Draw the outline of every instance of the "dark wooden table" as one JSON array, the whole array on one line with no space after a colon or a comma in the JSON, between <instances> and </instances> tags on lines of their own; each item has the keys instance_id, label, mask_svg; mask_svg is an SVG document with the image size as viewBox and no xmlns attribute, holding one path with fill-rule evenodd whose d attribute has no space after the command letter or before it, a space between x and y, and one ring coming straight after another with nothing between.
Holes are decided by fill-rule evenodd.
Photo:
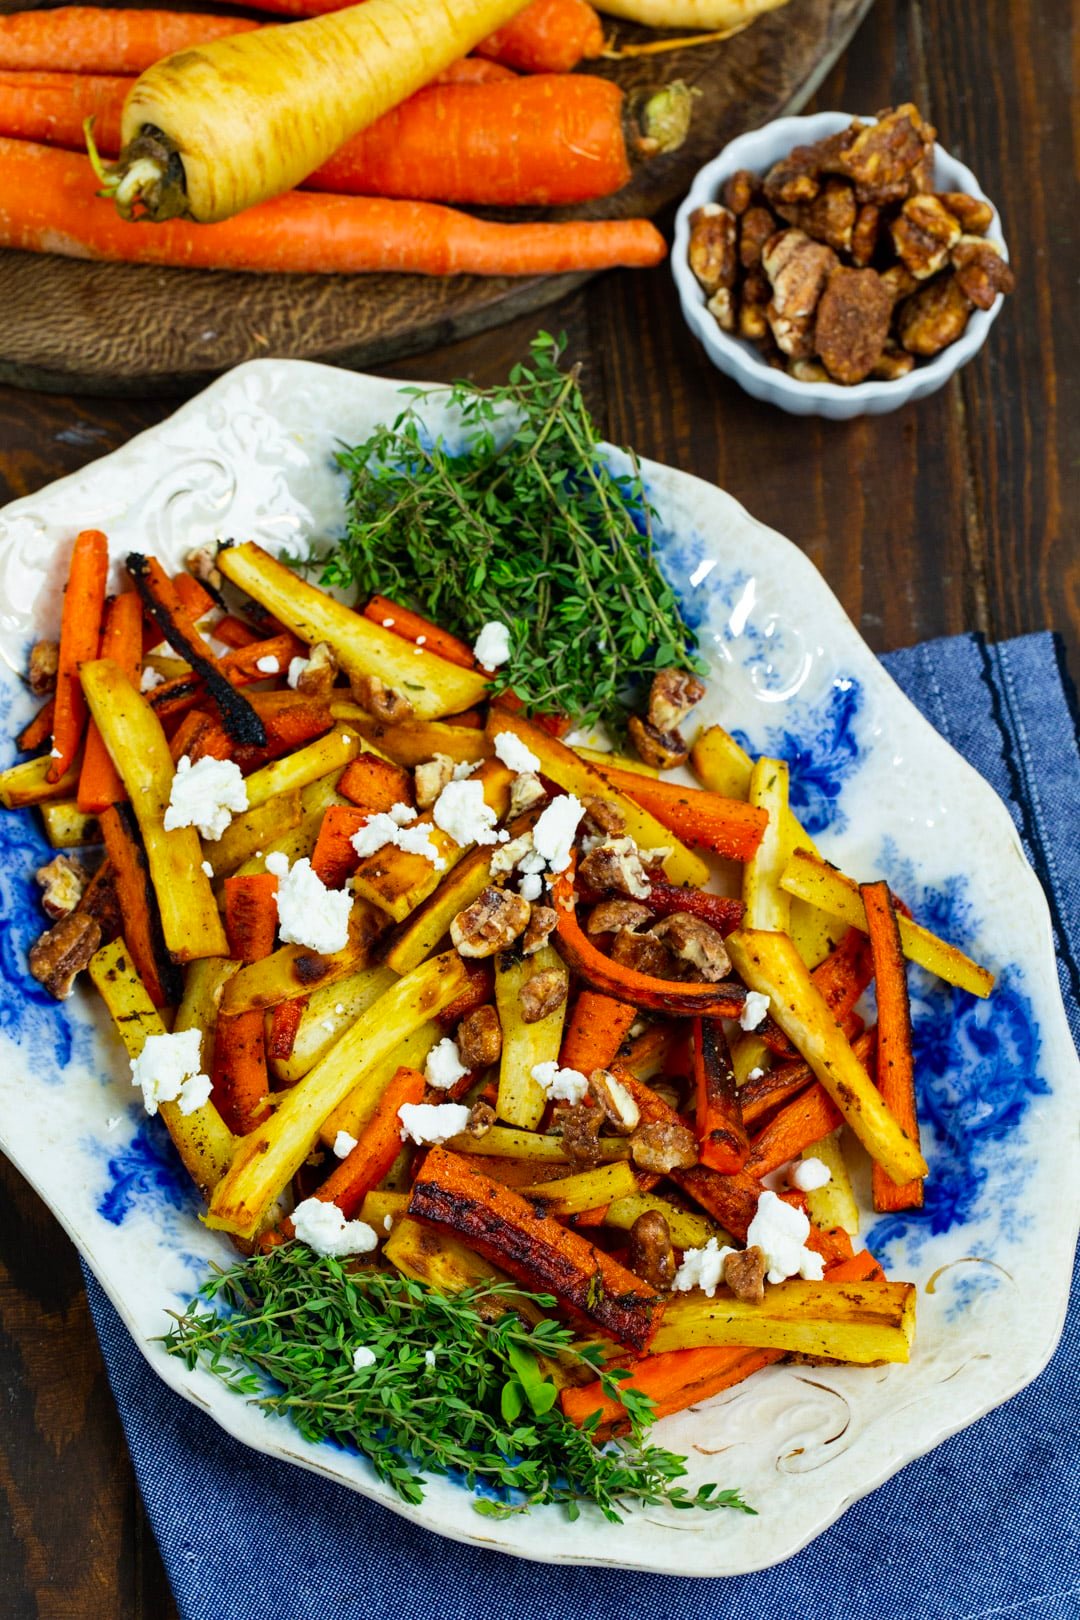
<instances>
[{"instance_id":1,"label":"dark wooden table","mask_svg":"<svg viewBox=\"0 0 1080 1620\"><path fill-rule=\"evenodd\" d=\"M1080 672L1080 452L1080 319L1075 118L1067 7L1062 0L879 0L850 52L821 89L815 104L862 112L914 98L1000 206L1021 285L980 356L934 398L890 416L839 424L790 418L750 400L710 367L683 325L667 271L606 276L546 315L544 324L567 331L572 356L584 362L587 393L606 437L720 483L812 557L873 649L882 650L975 628L997 639L1051 626L1064 636L1074 674ZM91 1325L74 1249L38 1199L11 1168L0 1164L0 1381L4 1415L0 1431L0 1609L7 1620L167 1620L176 1613L140 1500ZM0 388L0 502L32 491L124 442L168 413L172 401L38 397ZM536 328L533 319L396 366L394 376L500 381Z\"/></svg>"}]
</instances>

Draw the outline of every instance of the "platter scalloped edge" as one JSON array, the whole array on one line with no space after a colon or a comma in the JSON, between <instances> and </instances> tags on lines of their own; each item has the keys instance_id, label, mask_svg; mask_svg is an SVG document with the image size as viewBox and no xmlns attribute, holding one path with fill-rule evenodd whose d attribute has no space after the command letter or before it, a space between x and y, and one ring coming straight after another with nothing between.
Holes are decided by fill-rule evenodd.
<instances>
[{"instance_id":1,"label":"platter scalloped edge","mask_svg":"<svg viewBox=\"0 0 1080 1620\"><path fill-rule=\"evenodd\" d=\"M907 701L868 649L811 563L792 544L755 521L725 492L669 467L642 463L658 522L658 554L699 631L713 670L702 718L721 718L754 748L790 758L795 809L823 850L859 876L886 875L922 916L999 972L996 997L984 1004L913 973L913 1009L932 1178L924 1216L867 1218L863 1233L894 1276L919 1283L919 1329L910 1365L870 1368L779 1366L658 1426L658 1441L690 1457L691 1484L710 1478L743 1489L759 1516L636 1510L620 1528L589 1509L573 1524L552 1508L502 1521L478 1517L464 1488L434 1479L420 1508L403 1505L359 1456L302 1441L295 1431L164 1352L156 1338L226 1245L203 1227L161 1130L135 1107L119 1045L89 994L56 1005L25 976L25 951L41 925L29 873L46 846L27 814L0 820L0 966L7 990L0 1021L0 1145L67 1229L161 1379L248 1446L323 1474L440 1534L537 1560L709 1576L753 1572L789 1557L897 1470L1029 1384L1051 1356L1063 1324L1080 1203L1075 1144L1080 1071L1060 1000L1046 903L1002 802ZM244 364L122 449L0 513L0 732L7 739L32 707L18 675L30 636L56 627L63 565L76 527L103 527L117 557L135 544L178 567L185 550L207 538L249 538L293 550L338 532L344 484L332 461L336 441L356 442L401 407L396 383L302 362L265 360ZM1055 1206L1024 1204L1036 1175L1060 1191ZM855 1172L862 1210L870 1210L866 1164ZM452 434L453 421L431 406L428 421Z\"/></svg>"}]
</instances>

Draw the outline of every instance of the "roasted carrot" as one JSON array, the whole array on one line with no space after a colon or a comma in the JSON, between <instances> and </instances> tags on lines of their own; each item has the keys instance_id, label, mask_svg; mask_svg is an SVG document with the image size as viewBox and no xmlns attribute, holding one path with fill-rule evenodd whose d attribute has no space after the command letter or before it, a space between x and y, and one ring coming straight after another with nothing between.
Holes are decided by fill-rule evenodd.
<instances>
[{"instance_id":1,"label":"roasted carrot","mask_svg":"<svg viewBox=\"0 0 1080 1620\"><path fill-rule=\"evenodd\" d=\"M876 1079L884 1101L914 1142L919 1143L919 1126L915 1087L911 1020L906 968L893 899L887 884L881 881L859 885L865 910L875 981L878 1021ZM922 1179L896 1184L875 1162L872 1177L874 1208L883 1212L923 1207L924 1192Z\"/></svg>"},{"instance_id":2,"label":"roasted carrot","mask_svg":"<svg viewBox=\"0 0 1080 1620\"><path fill-rule=\"evenodd\" d=\"M719 856L738 861L747 861L759 847L768 819L767 811L740 800L727 799L702 789L659 781L641 774L605 766L598 767L613 785L643 807L687 844L707 848Z\"/></svg>"},{"instance_id":3,"label":"roasted carrot","mask_svg":"<svg viewBox=\"0 0 1080 1620\"><path fill-rule=\"evenodd\" d=\"M269 1029L266 1036L266 1051L268 1059L277 1062L285 1062L291 1057L301 1019L310 999L304 996L280 1002L271 1011Z\"/></svg>"},{"instance_id":4,"label":"roasted carrot","mask_svg":"<svg viewBox=\"0 0 1080 1620\"><path fill-rule=\"evenodd\" d=\"M51 696L16 737L16 749L21 752L33 752L42 746L52 735L55 706L55 701Z\"/></svg>"},{"instance_id":5,"label":"roasted carrot","mask_svg":"<svg viewBox=\"0 0 1080 1620\"><path fill-rule=\"evenodd\" d=\"M232 648L237 649L249 646L264 639L263 634L233 615L227 614L215 624L213 632L216 639Z\"/></svg>"},{"instance_id":6,"label":"roasted carrot","mask_svg":"<svg viewBox=\"0 0 1080 1620\"><path fill-rule=\"evenodd\" d=\"M107 606L101 640L101 656L117 663L134 684L138 681L141 661L143 616L141 603L136 593L129 591L116 596ZM88 724L87 737L77 799L79 810L97 812L126 798L126 791L95 723L91 719Z\"/></svg>"},{"instance_id":7,"label":"roasted carrot","mask_svg":"<svg viewBox=\"0 0 1080 1620\"><path fill-rule=\"evenodd\" d=\"M491 961L463 959L467 983L461 994L437 1015L437 1021L441 1028L452 1031L460 1021L481 1006L491 1003L494 998L494 971Z\"/></svg>"},{"instance_id":8,"label":"roasted carrot","mask_svg":"<svg viewBox=\"0 0 1080 1620\"><path fill-rule=\"evenodd\" d=\"M787 1162L796 1158L809 1146L834 1130L842 1121L839 1111L821 1085L816 1083L804 1090L779 1110L775 1117L754 1139L744 1166L748 1173L760 1178Z\"/></svg>"},{"instance_id":9,"label":"roasted carrot","mask_svg":"<svg viewBox=\"0 0 1080 1620\"><path fill-rule=\"evenodd\" d=\"M851 927L819 965L812 970L811 976L837 1021L843 1023L870 982L873 975L873 962L868 940L861 930Z\"/></svg>"},{"instance_id":10,"label":"roasted carrot","mask_svg":"<svg viewBox=\"0 0 1080 1620\"><path fill-rule=\"evenodd\" d=\"M0 69L68 71L86 74L137 74L171 53L220 37L249 32L260 25L252 21L161 10L112 10L97 6L69 6L51 10L26 10L0 17Z\"/></svg>"},{"instance_id":11,"label":"roasted carrot","mask_svg":"<svg viewBox=\"0 0 1080 1620\"><path fill-rule=\"evenodd\" d=\"M79 665L98 656L109 560L107 538L99 530L87 530L79 534L74 545L63 602L57 678L54 702L52 755L47 771L47 782L58 783L71 767L83 737L88 711L79 678Z\"/></svg>"},{"instance_id":12,"label":"roasted carrot","mask_svg":"<svg viewBox=\"0 0 1080 1620\"><path fill-rule=\"evenodd\" d=\"M746 909L741 900L694 889L687 889L654 879L645 902L655 915L666 916L678 912L686 912L708 922L724 935L740 926Z\"/></svg>"},{"instance_id":13,"label":"roasted carrot","mask_svg":"<svg viewBox=\"0 0 1080 1620\"><path fill-rule=\"evenodd\" d=\"M802 1060L785 1063L752 1079L745 1080L739 1091L744 1121L748 1130L757 1131L763 1124L767 1117L810 1085L814 1078L812 1068ZM856 1055L864 1065L868 1066L874 1051L875 1031L863 1032L848 1025L844 1027Z\"/></svg>"},{"instance_id":14,"label":"roasted carrot","mask_svg":"<svg viewBox=\"0 0 1080 1620\"><path fill-rule=\"evenodd\" d=\"M412 779L405 769L366 751L345 766L338 784L338 791L366 813L388 812L398 802L412 807L414 801Z\"/></svg>"},{"instance_id":15,"label":"roasted carrot","mask_svg":"<svg viewBox=\"0 0 1080 1620\"><path fill-rule=\"evenodd\" d=\"M404 607L379 594L374 594L363 609L363 616L413 643L423 645L446 660L468 669L476 669L476 658L468 644L412 610Z\"/></svg>"},{"instance_id":16,"label":"roasted carrot","mask_svg":"<svg viewBox=\"0 0 1080 1620\"><path fill-rule=\"evenodd\" d=\"M352 845L351 839L367 821L369 812L352 806L332 805L325 812L311 859L313 871L328 888L340 888L356 869L360 859Z\"/></svg>"},{"instance_id":17,"label":"roasted carrot","mask_svg":"<svg viewBox=\"0 0 1080 1620\"><path fill-rule=\"evenodd\" d=\"M373 1115L361 1132L356 1146L319 1187L314 1196L322 1201L336 1203L349 1220L356 1214L366 1193L378 1185L387 1174L401 1150L401 1122L397 1113L403 1105L421 1103L427 1085L423 1073L402 1065L396 1071L378 1102Z\"/></svg>"},{"instance_id":18,"label":"roasted carrot","mask_svg":"<svg viewBox=\"0 0 1080 1620\"><path fill-rule=\"evenodd\" d=\"M693 1023L692 1064L696 1098L695 1127L702 1164L725 1175L733 1174L747 1163L749 1147L728 1044L720 1021L712 1018L696 1018Z\"/></svg>"},{"instance_id":19,"label":"roasted carrot","mask_svg":"<svg viewBox=\"0 0 1080 1620\"><path fill-rule=\"evenodd\" d=\"M268 872L226 878L224 884L224 919L231 957L247 964L263 959L273 951L278 925L276 897L278 886L278 878Z\"/></svg>"},{"instance_id":20,"label":"roasted carrot","mask_svg":"<svg viewBox=\"0 0 1080 1620\"><path fill-rule=\"evenodd\" d=\"M393 271L440 276L454 274L529 276L625 266L648 267L661 261L667 252L662 235L644 219L504 224L468 216L435 203L291 192L218 224L197 227L183 219L171 219L151 230L118 218L112 205L97 195L98 183L83 157L34 143L0 138L0 246L98 260L251 271L337 273Z\"/></svg>"},{"instance_id":21,"label":"roasted carrot","mask_svg":"<svg viewBox=\"0 0 1080 1620\"><path fill-rule=\"evenodd\" d=\"M632 1004L584 989L579 995L566 1027L559 1061L561 1065L587 1075L597 1068L606 1069L617 1057L623 1042L638 1016L637 1008Z\"/></svg>"},{"instance_id":22,"label":"roasted carrot","mask_svg":"<svg viewBox=\"0 0 1080 1620\"><path fill-rule=\"evenodd\" d=\"M171 577L176 594L183 606L190 624L195 627L198 620L213 610L217 605L213 598L200 582L188 571L184 570Z\"/></svg>"},{"instance_id":23,"label":"roasted carrot","mask_svg":"<svg viewBox=\"0 0 1080 1620\"><path fill-rule=\"evenodd\" d=\"M239 1135L245 1135L265 1115L268 1104L269 1087L264 1036L264 1014L257 1009L234 1016L219 1016L215 1027L213 1057L211 1072L213 1100L229 1127Z\"/></svg>"},{"instance_id":24,"label":"roasted carrot","mask_svg":"<svg viewBox=\"0 0 1080 1620\"><path fill-rule=\"evenodd\" d=\"M170 751L174 764L186 754L193 764L205 756L224 759L232 758L232 746L217 719L201 710L191 709L182 719L170 739Z\"/></svg>"},{"instance_id":25,"label":"roasted carrot","mask_svg":"<svg viewBox=\"0 0 1080 1620\"><path fill-rule=\"evenodd\" d=\"M532 1290L554 1293L570 1311L589 1320L626 1345L638 1350L646 1349L659 1323L660 1302L641 1280L605 1253L510 1189L474 1172L461 1156L436 1146L428 1154L413 1185L407 1213L415 1219L449 1231Z\"/></svg>"},{"instance_id":26,"label":"roasted carrot","mask_svg":"<svg viewBox=\"0 0 1080 1620\"><path fill-rule=\"evenodd\" d=\"M117 803L103 808L99 820L122 919L123 932L134 966L155 1007L178 1004L183 992L182 977L178 968L172 963L164 944L159 910L138 828L129 806Z\"/></svg>"}]
</instances>

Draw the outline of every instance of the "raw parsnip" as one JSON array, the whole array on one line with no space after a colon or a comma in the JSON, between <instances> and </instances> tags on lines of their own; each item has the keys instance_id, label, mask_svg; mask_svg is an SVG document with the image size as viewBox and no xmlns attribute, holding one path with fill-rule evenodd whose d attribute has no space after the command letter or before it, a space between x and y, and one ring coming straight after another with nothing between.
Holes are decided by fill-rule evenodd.
<instances>
[{"instance_id":1,"label":"raw parsnip","mask_svg":"<svg viewBox=\"0 0 1080 1620\"><path fill-rule=\"evenodd\" d=\"M745 26L757 16L786 4L788 0L595 0L599 11L653 28L685 28L709 30L734 30Z\"/></svg>"},{"instance_id":2,"label":"raw parsnip","mask_svg":"<svg viewBox=\"0 0 1080 1620\"><path fill-rule=\"evenodd\" d=\"M155 221L181 216L205 223L223 220L294 187L350 138L427 83L522 9L520 0L367 0L340 12L285 26L265 28L196 45L154 64L134 85L125 104L121 133L126 146L106 182L124 218L138 212Z\"/></svg>"}]
</instances>

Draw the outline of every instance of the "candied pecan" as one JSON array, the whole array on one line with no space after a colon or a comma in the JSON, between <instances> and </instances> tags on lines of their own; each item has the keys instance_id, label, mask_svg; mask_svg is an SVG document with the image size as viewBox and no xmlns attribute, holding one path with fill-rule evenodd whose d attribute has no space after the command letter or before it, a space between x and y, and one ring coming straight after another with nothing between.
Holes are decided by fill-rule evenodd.
<instances>
[{"instance_id":1,"label":"candied pecan","mask_svg":"<svg viewBox=\"0 0 1080 1620\"><path fill-rule=\"evenodd\" d=\"M644 762L658 769L669 769L685 763L689 756L689 749L679 731L661 732L647 720L633 714L628 721L628 730L637 752Z\"/></svg>"},{"instance_id":2,"label":"candied pecan","mask_svg":"<svg viewBox=\"0 0 1080 1620\"><path fill-rule=\"evenodd\" d=\"M727 208L737 217L746 213L759 189L759 179L749 170L738 170L724 182L723 201Z\"/></svg>"},{"instance_id":3,"label":"candied pecan","mask_svg":"<svg viewBox=\"0 0 1080 1620\"><path fill-rule=\"evenodd\" d=\"M829 373L819 361L811 359L788 360L786 368L788 374L800 382L809 383L821 383L833 381Z\"/></svg>"},{"instance_id":4,"label":"candied pecan","mask_svg":"<svg viewBox=\"0 0 1080 1620\"><path fill-rule=\"evenodd\" d=\"M840 268L831 277L818 306L815 328L815 344L818 355L833 379L848 385L861 382L870 372L883 350L891 318L893 301L874 270Z\"/></svg>"},{"instance_id":5,"label":"candied pecan","mask_svg":"<svg viewBox=\"0 0 1080 1620\"><path fill-rule=\"evenodd\" d=\"M195 578L210 587L212 591L219 592L223 589L224 581L217 562L219 548L216 542L208 542L186 553L185 568Z\"/></svg>"},{"instance_id":6,"label":"candied pecan","mask_svg":"<svg viewBox=\"0 0 1080 1620\"><path fill-rule=\"evenodd\" d=\"M489 873L492 877L511 872L534 847L532 832L530 828L512 840L496 847L490 858L489 865Z\"/></svg>"},{"instance_id":7,"label":"candied pecan","mask_svg":"<svg viewBox=\"0 0 1080 1620\"><path fill-rule=\"evenodd\" d=\"M687 913L678 912L661 919L650 931L652 937L661 939L677 958L689 964L705 982L719 982L731 969L730 959L722 937L718 931L702 919Z\"/></svg>"},{"instance_id":8,"label":"candied pecan","mask_svg":"<svg viewBox=\"0 0 1080 1620\"><path fill-rule=\"evenodd\" d=\"M588 1077L589 1091L609 1122L620 1135L630 1135L640 1124L640 1110L632 1095L622 1083L606 1069L596 1068Z\"/></svg>"},{"instance_id":9,"label":"candied pecan","mask_svg":"<svg viewBox=\"0 0 1080 1620\"><path fill-rule=\"evenodd\" d=\"M466 1133L474 1138L479 1139L486 1135L494 1123L497 1117L495 1109L483 1101L477 1101L471 1108L465 1127Z\"/></svg>"},{"instance_id":10,"label":"candied pecan","mask_svg":"<svg viewBox=\"0 0 1080 1620\"><path fill-rule=\"evenodd\" d=\"M772 285L773 295L767 311L770 327L779 349L790 358L810 358L814 352L812 333L814 314L828 279L837 266L836 256L829 247L811 241L801 230L790 228L771 237L763 252L762 263Z\"/></svg>"},{"instance_id":11,"label":"candied pecan","mask_svg":"<svg viewBox=\"0 0 1080 1620\"><path fill-rule=\"evenodd\" d=\"M897 256L918 281L926 280L944 267L951 249L961 236L960 224L933 195L922 195L908 199L889 229Z\"/></svg>"},{"instance_id":12,"label":"candied pecan","mask_svg":"<svg viewBox=\"0 0 1080 1620\"><path fill-rule=\"evenodd\" d=\"M101 944L101 927L97 920L84 912L76 912L63 917L32 946L29 953L30 974L56 999L66 999L72 992L76 976L87 966Z\"/></svg>"},{"instance_id":13,"label":"candied pecan","mask_svg":"<svg viewBox=\"0 0 1080 1620\"><path fill-rule=\"evenodd\" d=\"M873 204L864 204L859 208L852 231L850 251L856 267L865 267L871 263L879 241L881 222L881 209Z\"/></svg>"},{"instance_id":14,"label":"candied pecan","mask_svg":"<svg viewBox=\"0 0 1080 1620\"><path fill-rule=\"evenodd\" d=\"M508 816L511 820L527 811L544 799L547 795L538 775L532 772L522 772L516 774L512 780Z\"/></svg>"},{"instance_id":15,"label":"candied pecan","mask_svg":"<svg viewBox=\"0 0 1080 1620\"><path fill-rule=\"evenodd\" d=\"M935 193L938 200L958 221L964 234L984 235L994 221L994 211L989 202L961 192Z\"/></svg>"},{"instance_id":16,"label":"candied pecan","mask_svg":"<svg viewBox=\"0 0 1080 1620\"><path fill-rule=\"evenodd\" d=\"M776 232L777 224L774 216L768 208L759 205L750 208L740 221L739 238L739 257L741 265L746 271L759 266L764 243Z\"/></svg>"},{"instance_id":17,"label":"candied pecan","mask_svg":"<svg viewBox=\"0 0 1080 1620\"><path fill-rule=\"evenodd\" d=\"M648 721L659 732L673 732L705 695L705 684L694 674L678 669L669 668L657 672L651 683L647 712Z\"/></svg>"},{"instance_id":18,"label":"candied pecan","mask_svg":"<svg viewBox=\"0 0 1080 1620\"><path fill-rule=\"evenodd\" d=\"M714 203L705 205L691 215L688 257L690 267L705 292L711 296L721 288L730 288L734 285L736 266L735 244L736 224L734 215L725 207Z\"/></svg>"},{"instance_id":19,"label":"candied pecan","mask_svg":"<svg viewBox=\"0 0 1080 1620\"><path fill-rule=\"evenodd\" d=\"M958 284L967 297L979 308L985 310L991 308L998 294L1009 294L1015 289L1015 276L996 245L982 237L965 235L955 244L950 255Z\"/></svg>"},{"instance_id":20,"label":"candied pecan","mask_svg":"<svg viewBox=\"0 0 1080 1620\"><path fill-rule=\"evenodd\" d=\"M599 1108L577 1104L563 1111L560 1117L563 1150L571 1164L592 1167L600 1163L602 1155L598 1140L600 1129L604 1119L603 1113Z\"/></svg>"},{"instance_id":21,"label":"candied pecan","mask_svg":"<svg viewBox=\"0 0 1080 1620\"><path fill-rule=\"evenodd\" d=\"M625 815L619 806L610 800L592 796L584 796L582 802L585 807L587 825L594 831L610 835L619 835L625 832Z\"/></svg>"},{"instance_id":22,"label":"candied pecan","mask_svg":"<svg viewBox=\"0 0 1080 1620\"><path fill-rule=\"evenodd\" d=\"M323 641L314 644L304 667L299 674L296 683L296 690L305 695L315 698L327 698L333 689L339 666L335 653L329 643Z\"/></svg>"},{"instance_id":23,"label":"candied pecan","mask_svg":"<svg viewBox=\"0 0 1080 1620\"><path fill-rule=\"evenodd\" d=\"M524 898L510 891L489 887L483 889L477 900L457 914L450 925L451 940L462 956L472 958L488 957L512 944L524 930L529 920L530 906Z\"/></svg>"},{"instance_id":24,"label":"candied pecan","mask_svg":"<svg viewBox=\"0 0 1080 1620\"><path fill-rule=\"evenodd\" d=\"M544 945L555 928L558 920L557 913L554 908L533 903L531 909L529 921L523 937L522 947L524 956L532 955Z\"/></svg>"},{"instance_id":25,"label":"candied pecan","mask_svg":"<svg viewBox=\"0 0 1080 1620\"><path fill-rule=\"evenodd\" d=\"M625 929L615 937L610 952L612 960L637 972L663 979L675 979L678 971L675 959L662 942L647 934L638 934Z\"/></svg>"},{"instance_id":26,"label":"candied pecan","mask_svg":"<svg viewBox=\"0 0 1080 1620\"><path fill-rule=\"evenodd\" d=\"M612 890L635 899L642 899L649 894L651 886L645 872L637 846L630 837L608 838L589 852L580 862L579 871L582 882L597 893Z\"/></svg>"},{"instance_id":27,"label":"candied pecan","mask_svg":"<svg viewBox=\"0 0 1080 1620\"><path fill-rule=\"evenodd\" d=\"M855 182L857 201L881 204L907 197L912 172L932 147L937 132L923 121L913 104L904 104L894 109L883 109L875 124L861 127L836 158L835 168Z\"/></svg>"},{"instance_id":28,"label":"candied pecan","mask_svg":"<svg viewBox=\"0 0 1080 1620\"><path fill-rule=\"evenodd\" d=\"M779 160L772 166L765 177L763 189L767 202L778 211L781 205L809 202L819 194L820 153L818 145L796 146L786 157Z\"/></svg>"},{"instance_id":29,"label":"candied pecan","mask_svg":"<svg viewBox=\"0 0 1080 1620\"><path fill-rule=\"evenodd\" d=\"M389 723L394 723L412 718L414 713L412 704L405 696L384 684L379 677L372 675L352 675L350 679L350 688L357 703L376 719Z\"/></svg>"},{"instance_id":30,"label":"candied pecan","mask_svg":"<svg viewBox=\"0 0 1080 1620\"><path fill-rule=\"evenodd\" d=\"M763 268L760 264L746 275L741 288L741 309L745 309L747 305L764 307L769 303L771 296L771 287Z\"/></svg>"},{"instance_id":31,"label":"candied pecan","mask_svg":"<svg viewBox=\"0 0 1080 1620\"><path fill-rule=\"evenodd\" d=\"M475 1009L460 1021L456 1033L456 1039L461 1061L470 1070L484 1069L498 1061L502 1050L502 1034L500 1021L495 1006L485 1005Z\"/></svg>"},{"instance_id":32,"label":"candied pecan","mask_svg":"<svg viewBox=\"0 0 1080 1620\"><path fill-rule=\"evenodd\" d=\"M845 179L831 178L825 184L819 195L807 203L778 205L777 212L790 224L801 229L812 239L825 244L837 252L850 251L857 210L853 189Z\"/></svg>"},{"instance_id":33,"label":"candied pecan","mask_svg":"<svg viewBox=\"0 0 1080 1620\"><path fill-rule=\"evenodd\" d=\"M641 1126L630 1138L631 1157L638 1168L660 1174L665 1174L677 1169L691 1168L698 1163L697 1143L692 1131L682 1124L664 1120Z\"/></svg>"},{"instance_id":34,"label":"candied pecan","mask_svg":"<svg viewBox=\"0 0 1080 1620\"><path fill-rule=\"evenodd\" d=\"M706 308L723 331L734 332L736 321L736 309L733 288L722 287L717 289L707 301Z\"/></svg>"},{"instance_id":35,"label":"candied pecan","mask_svg":"<svg viewBox=\"0 0 1080 1620\"><path fill-rule=\"evenodd\" d=\"M766 1263L763 1251L756 1245L741 1251L734 1251L726 1255L723 1266L723 1281L737 1300L747 1303L760 1304L764 1298L764 1286Z\"/></svg>"},{"instance_id":36,"label":"candied pecan","mask_svg":"<svg viewBox=\"0 0 1080 1620\"><path fill-rule=\"evenodd\" d=\"M659 1291L671 1290L676 1270L673 1248L667 1221L659 1211L647 1210L637 1217L630 1230L627 1262L629 1269Z\"/></svg>"},{"instance_id":37,"label":"candied pecan","mask_svg":"<svg viewBox=\"0 0 1080 1620\"><path fill-rule=\"evenodd\" d=\"M915 292L919 284L904 265L895 263L879 273L879 278L895 305Z\"/></svg>"},{"instance_id":38,"label":"candied pecan","mask_svg":"<svg viewBox=\"0 0 1080 1620\"><path fill-rule=\"evenodd\" d=\"M594 906L585 928L589 935L626 930L635 931L651 920L652 913L647 907L634 901L622 899L607 899Z\"/></svg>"},{"instance_id":39,"label":"candied pecan","mask_svg":"<svg viewBox=\"0 0 1080 1620\"><path fill-rule=\"evenodd\" d=\"M914 357L900 348L891 337L869 375L876 380L892 381L907 375L914 367Z\"/></svg>"},{"instance_id":40,"label":"candied pecan","mask_svg":"<svg viewBox=\"0 0 1080 1620\"><path fill-rule=\"evenodd\" d=\"M537 1023L564 1004L567 996L569 978L562 968L551 968L539 972L523 984L519 993L519 998L523 1019L526 1024Z\"/></svg>"},{"instance_id":41,"label":"candied pecan","mask_svg":"<svg viewBox=\"0 0 1080 1620\"><path fill-rule=\"evenodd\" d=\"M769 327L764 307L751 303L745 303L739 308L738 335L748 342L759 343L769 336Z\"/></svg>"},{"instance_id":42,"label":"candied pecan","mask_svg":"<svg viewBox=\"0 0 1080 1620\"><path fill-rule=\"evenodd\" d=\"M901 306L898 321L898 335L903 348L913 355L924 356L935 355L958 339L965 330L973 305L950 271L922 287Z\"/></svg>"},{"instance_id":43,"label":"candied pecan","mask_svg":"<svg viewBox=\"0 0 1080 1620\"><path fill-rule=\"evenodd\" d=\"M414 769L415 796L417 807L422 810L429 808L436 802L443 790L453 779L455 763L451 756L438 753L430 760L419 764Z\"/></svg>"},{"instance_id":44,"label":"candied pecan","mask_svg":"<svg viewBox=\"0 0 1080 1620\"><path fill-rule=\"evenodd\" d=\"M34 644L29 657L28 680L31 692L36 696L46 696L55 690L57 677L59 654L59 644L54 641L43 640Z\"/></svg>"},{"instance_id":45,"label":"candied pecan","mask_svg":"<svg viewBox=\"0 0 1080 1620\"><path fill-rule=\"evenodd\" d=\"M89 874L82 862L77 858L60 852L47 864L37 869L34 879L42 888L41 904L47 916L56 920L73 912L78 905L89 882Z\"/></svg>"}]
</instances>

